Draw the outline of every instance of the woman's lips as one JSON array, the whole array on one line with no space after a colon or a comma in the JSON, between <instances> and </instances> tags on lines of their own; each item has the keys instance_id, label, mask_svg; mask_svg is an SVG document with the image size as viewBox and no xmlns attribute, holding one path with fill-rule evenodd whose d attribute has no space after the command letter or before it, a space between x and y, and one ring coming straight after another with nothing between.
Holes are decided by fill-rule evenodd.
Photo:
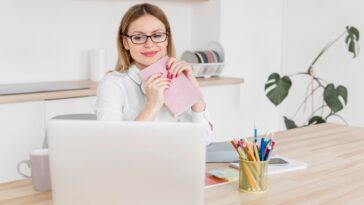
<instances>
[{"instance_id":1,"label":"woman's lips","mask_svg":"<svg viewBox=\"0 0 364 205\"><path fill-rule=\"evenodd\" d=\"M151 57L155 56L158 52L159 51L152 51L148 52L142 52L143 55L147 57Z\"/></svg>"}]
</instances>

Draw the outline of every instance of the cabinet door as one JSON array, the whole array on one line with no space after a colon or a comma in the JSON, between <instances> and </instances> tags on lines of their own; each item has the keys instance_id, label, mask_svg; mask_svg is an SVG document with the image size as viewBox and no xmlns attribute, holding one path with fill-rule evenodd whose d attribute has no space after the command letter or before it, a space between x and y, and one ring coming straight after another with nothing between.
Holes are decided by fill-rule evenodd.
<instances>
[{"instance_id":1,"label":"cabinet door","mask_svg":"<svg viewBox=\"0 0 364 205\"><path fill-rule=\"evenodd\" d=\"M213 141L223 141L228 140L233 137L237 137L236 134L241 133L238 129L243 126L241 126L240 105L240 83L235 85L227 85L211 86L201 87L201 89L214 125Z\"/></svg>"},{"instance_id":2,"label":"cabinet door","mask_svg":"<svg viewBox=\"0 0 364 205\"><path fill-rule=\"evenodd\" d=\"M0 182L15 180L22 178L17 173L17 163L22 160L29 159L29 153L35 149L41 148L44 139L45 133L44 108L44 101L39 102L14 103L10 104L0 104L0 178ZM24 170L24 173L29 174L29 169L24 166L22 170Z\"/></svg>"},{"instance_id":3,"label":"cabinet door","mask_svg":"<svg viewBox=\"0 0 364 205\"><path fill-rule=\"evenodd\" d=\"M46 121L47 121L52 118L59 115L70 114L79 114L90 113L94 113L94 109L96 101L96 96L91 96L93 97L88 97L72 98L68 99L48 100L46 102Z\"/></svg>"}]
</instances>

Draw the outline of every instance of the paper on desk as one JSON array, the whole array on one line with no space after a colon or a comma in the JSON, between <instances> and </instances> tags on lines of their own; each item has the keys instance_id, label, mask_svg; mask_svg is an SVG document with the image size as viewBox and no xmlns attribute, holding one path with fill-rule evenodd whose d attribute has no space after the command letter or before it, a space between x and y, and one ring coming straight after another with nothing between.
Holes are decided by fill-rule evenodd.
<instances>
[{"instance_id":1,"label":"paper on desk","mask_svg":"<svg viewBox=\"0 0 364 205\"><path fill-rule=\"evenodd\" d=\"M221 169L217 170L210 170L209 173L210 174L214 176L225 180L229 182L235 181L238 180L239 176L239 172L238 174L237 170L231 169Z\"/></svg>"},{"instance_id":2,"label":"paper on desk","mask_svg":"<svg viewBox=\"0 0 364 205\"><path fill-rule=\"evenodd\" d=\"M272 156L271 159L274 158L281 158L288 162L288 164L284 165L279 165L269 164L268 169L268 175L272 175L275 174L288 172L298 170L307 168L307 164L304 162L299 161L295 160L285 157L278 155L274 155L276 156ZM239 163L230 163L231 167L233 167L238 169L239 167Z\"/></svg>"}]
</instances>

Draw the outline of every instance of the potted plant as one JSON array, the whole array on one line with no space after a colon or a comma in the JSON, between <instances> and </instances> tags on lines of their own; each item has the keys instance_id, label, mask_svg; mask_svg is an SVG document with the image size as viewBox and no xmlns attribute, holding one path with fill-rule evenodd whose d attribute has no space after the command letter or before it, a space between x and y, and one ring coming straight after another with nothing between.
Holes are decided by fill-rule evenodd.
<instances>
[{"instance_id":1,"label":"potted plant","mask_svg":"<svg viewBox=\"0 0 364 205\"><path fill-rule=\"evenodd\" d=\"M335 116L340 118L347 124L343 117L337 113L342 110L347 103L348 97L348 92L346 87L341 85L335 86L335 84L327 82L322 78L315 75L315 64L329 48L345 36L345 42L349 52L353 54L353 58L357 57L359 53L359 45L358 43L360 34L358 29L351 26L347 26L344 32L335 39L329 42L318 54L306 71L292 74L281 77L278 73L274 73L270 74L266 83L265 84L265 90L267 98L276 106L282 103L287 96L292 85L291 77L302 75L307 76L309 80L308 90L302 102L297 109L293 117L289 118L283 115L285 125L287 129L297 128L298 126L294 120L298 112L307 102L310 98L312 101L312 109L309 118L300 126L305 126L313 124L325 123L329 118ZM319 91L323 91L322 100L322 105L318 107L314 107L313 95Z\"/></svg>"}]
</instances>

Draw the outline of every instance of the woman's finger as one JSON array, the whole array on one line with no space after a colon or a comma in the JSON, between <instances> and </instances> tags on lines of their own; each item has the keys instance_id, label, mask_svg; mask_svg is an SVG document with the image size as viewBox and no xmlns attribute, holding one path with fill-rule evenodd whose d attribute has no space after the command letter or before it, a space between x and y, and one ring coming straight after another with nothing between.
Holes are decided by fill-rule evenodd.
<instances>
[{"instance_id":1,"label":"woman's finger","mask_svg":"<svg viewBox=\"0 0 364 205\"><path fill-rule=\"evenodd\" d=\"M175 77L176 77L182 73L183 72L187 72L187 73L191 71L190 65L187 63L183 63L181 64L180 64L176 70L176 72Z\"/></svg>"},{"instance_id":2,"label":"woman's finger","mask_svg":"<svg viewBox=\"0 0 364 205\"><path fill-rule=\"evenodd\" d=\"M184 65L182 64L180 64L177 66L176 67L173 74L172 73L173 78L178 76L178 73L182 70L183 72L184 68Z\"/></svg>"},{"instance_id":3,"label":"woman's finger","mask_svg":"<svg viewBox=\"0 0 364 205\"><path fill-rule=\"evenodd\" d=\"M177 71L176 71L180 66L181 64L182 66L183 62L177 61L173 63L169 71L171 73L173 77L176 75Z\"/></svg>"},{"instance_id":4,"label":"woman's finger","mask_svg":"<svg viewBox=\"0 0 364 205\"><path fill-rule=\"evenodd\" d=\"M158 74L154 74L150 76L146 82L146 84L149 84L155 80L161 77L162 75L162 73L156 73Z\"/></svg>"},{"instance_id":5,"label":"woman's finger","mask_svg":"<svg viewBox=\"0 0 364 205\"><path fill-rule=\"evenodd\" d=\"M167 62L167 66L166 64L167 68L167 70L170 70L171 67L174 62L177 61L174 57L170 57Z\"/></svg>"},{"instance_id":6,"label":"woman's finger","mask_svg":"<svg viewBox=\"0 0 364 205\"><path fill-rule=\"evenodd\" d=\"M168 88L171 82L169 81L162 81L164 82L159 82L159 83L154 85L155 88L158 89L161 87L165 87L166 85Z\"/></svg>"},{"instance_id":7,"label":"woman's finger","mask_svg":"<svg viewBox=\"0 0 364 205\"><path fill-rule=\"evenodd\" d=\"M168 84L166 85L162 85L157 88L159 91L163 91L169 88L171 86Z\"/></svg>"},{"instance_id":8,"label":"woman's finger","mask_svg":"<svg viewBox=\"0 0 364 205\"><path fill-rule=\"evenodd\" d=\"M161 77L162 78L158 78L153 81L147 85L151 86L149 87L152 87L162 82L170 82L171 80L167 78Z\"/></svg>"}]
</instances>

